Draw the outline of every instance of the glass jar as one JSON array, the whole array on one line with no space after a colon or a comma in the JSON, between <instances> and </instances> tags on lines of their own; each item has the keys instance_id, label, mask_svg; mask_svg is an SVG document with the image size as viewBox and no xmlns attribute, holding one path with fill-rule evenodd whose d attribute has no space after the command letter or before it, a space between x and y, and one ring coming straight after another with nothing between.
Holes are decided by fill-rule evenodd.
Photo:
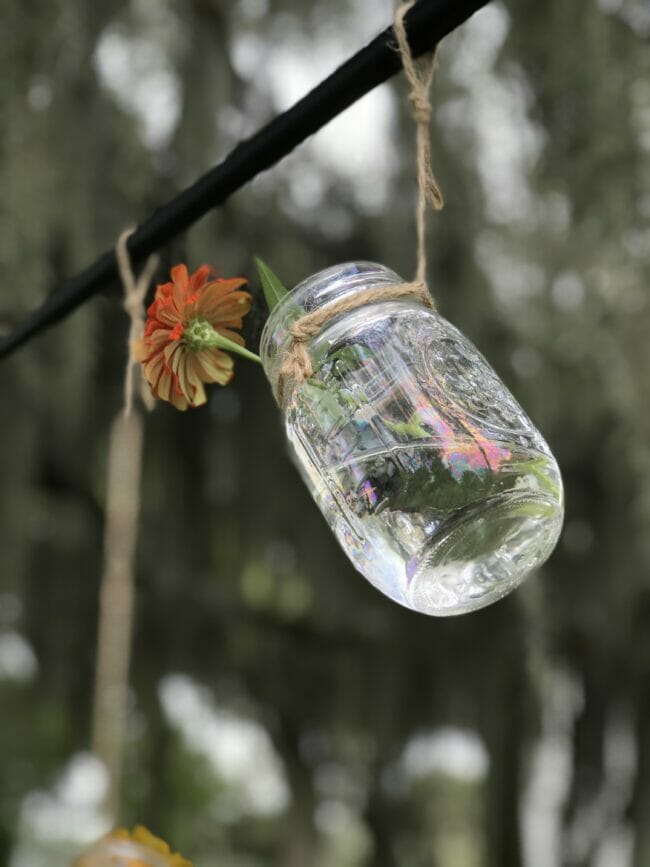
<instances>
[{"instance_id":1,"label":"glass jar","mask_svg":"<svg viewBox=\"0 0 650 867\"><path fill-rule=\"evenodd\" d=\"M301 384L286 383L281 405L288 438L298 466L311 493L352 563L372 584L396 602L426 614L447 615L468 612L490 604L514 589L529 572L547 559L558 540L563 518L563 491L559 468L544 439L480 353L455 327L418 299L411 296L374 302L334 316L307 345L315 373ZM331 267L303 281L272 310L262 336L260 355L277 400L280 368L292 341L288 328L296 318L365 288L402 283L398 275L381 265L360 262Z\"/></svg>"}]
</instances>

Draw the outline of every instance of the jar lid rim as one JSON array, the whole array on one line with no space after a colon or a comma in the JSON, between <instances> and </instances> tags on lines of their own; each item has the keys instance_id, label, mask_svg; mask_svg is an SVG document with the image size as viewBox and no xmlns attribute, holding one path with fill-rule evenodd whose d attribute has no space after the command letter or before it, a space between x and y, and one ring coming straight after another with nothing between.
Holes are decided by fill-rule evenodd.
<instances>
[{"instance_id":1,"label":"jar lid rim","mask_svg":"<svg viewBox=\"0 0 650 867\"><path fill-rule=\"evenodd\" d=\"M340 263L320 270L303 279L291 289L269 314L264 325L260 339L261 345L265 342L265 338L275 322L281 317L283 313L292 303L300 292L309 286L315 286L331 277L349 271L354 275L353 268L360 279L378 275L387 282L401 282L399 276L388 267L379 263L367 260L359 260Z\"/></svg>"}]
</instances>

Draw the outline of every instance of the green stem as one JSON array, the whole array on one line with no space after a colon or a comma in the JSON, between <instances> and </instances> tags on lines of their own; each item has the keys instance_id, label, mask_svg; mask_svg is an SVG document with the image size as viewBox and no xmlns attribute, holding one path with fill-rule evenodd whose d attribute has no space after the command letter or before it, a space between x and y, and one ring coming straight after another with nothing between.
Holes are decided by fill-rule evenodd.
<instances>
[{"instance_id":1,"label":"green stem","mask_svg":"<svg viewBox=\"0 0 650 867\"><path fill-rule=\"evenodd\" d=\"M211 347L223 349L238 354L261 365L261 359L255 354L222 335L205 319L197 316L184 330L183 335L184 339L191 348L197 351Z\"/></svg>"},{"instance_id":2,"label":"green stem","mask_svg":"<svg viewBox=\"0 0 650 867\"><path fill-rule=\"evenodd\" d=\"M212 345L240 355L259 364L262 363L259 356L236 343L221 335L215 331L215 337Z\"/></svg>"}]
</instances>

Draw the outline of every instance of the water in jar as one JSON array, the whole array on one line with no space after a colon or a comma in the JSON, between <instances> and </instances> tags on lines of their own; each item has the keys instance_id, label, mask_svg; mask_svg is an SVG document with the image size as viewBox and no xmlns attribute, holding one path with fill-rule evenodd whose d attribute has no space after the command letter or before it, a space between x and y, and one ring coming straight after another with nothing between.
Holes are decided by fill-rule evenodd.
<instances>
[{"instance_id":1,"label":"water in jar","mask_svg":"<svg viewBox=\"0 0 650 867\"><path fill-rule=\"evenodd\" d=\"M562 483L557 464L542 437L481 355L461 333L436 313L412 304L385 302L351 313L318 337L312 349L318 363L315 375L295 389L285 410L288 436L310 490L352 562L369 581L395 601L430 615L456 614L482 607L509 593L533 569L547 559L560 533L563 511Z\"/></svg>"}]
</instances>

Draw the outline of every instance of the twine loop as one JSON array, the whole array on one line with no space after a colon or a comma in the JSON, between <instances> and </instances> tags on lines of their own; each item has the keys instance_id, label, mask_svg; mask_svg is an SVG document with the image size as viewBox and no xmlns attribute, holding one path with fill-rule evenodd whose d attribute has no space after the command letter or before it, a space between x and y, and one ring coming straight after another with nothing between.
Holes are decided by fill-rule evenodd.
<instances>
[{"instance_id":1,"label":"twine loop","mask_svg":"<svg viewBox=\"0 0 650 867\"><path fill-rule=\"evenodd\" d=\"M432 170L429 131L432 113L430 90L437 63L435 50L416 63L412 55L403 19L415 0L408 0L399 5L395 13L394 31L403 66L410 88L408 97L412 114L417 126L417 170L418 192L416 214L417 238L417 267L415 281L396 284L370 287L300 317L288 328L291 340L279 372L277 387L278 402L282 405L286 391L287 382L301 383L313 374L313 368L307 345L334 316L374 302L412 296L433 309L434 305L426 284L426 214L427 204L434 210L441 210L445 202Z\"/></svg>"},{"instance_id":2,"label":"twine loop","mask_svg":"<svg viewBox=\"0 0 650 867\"><path fill-rule=\"evenodd\" d=\"M115 252L118 269L124 292L123 308L131 319L128 340L128 356L125 373L124 386L124 415L128 417L133 407L134 379L137 363L133 353L134 343L143 336L146 316L144 303L147 291L159 262L159 257L154 254L149 256L139 276L135 277L127 244L130 237L136 230L132 226L121 233L116 243ZM139 373L140 395L145 406L149 410L153 409L154 402L143 376Z\"/></svg>"}]
</instances>

